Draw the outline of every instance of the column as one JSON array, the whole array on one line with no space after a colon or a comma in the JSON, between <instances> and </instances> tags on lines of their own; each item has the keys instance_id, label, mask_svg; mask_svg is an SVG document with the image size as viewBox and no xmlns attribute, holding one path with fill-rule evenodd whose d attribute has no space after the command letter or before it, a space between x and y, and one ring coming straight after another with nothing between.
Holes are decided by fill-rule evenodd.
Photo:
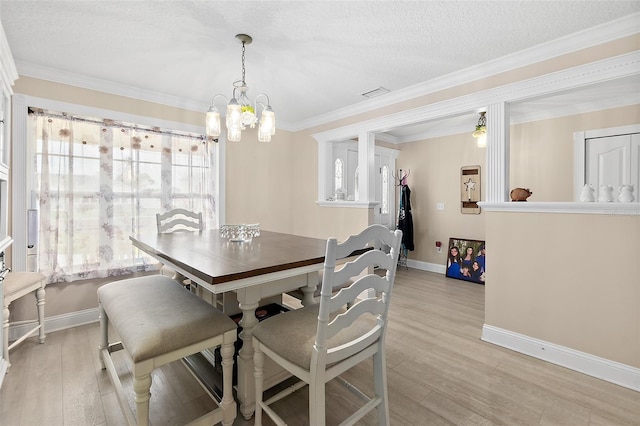
<instances>
[{"instance_id":1,"label":"column","mask_svg":"<svg viewBox=\"0 0 640 426\"><path fill-rule=\"evenodd\" d=\"M505 202L509 200L509 125L508 103L504 102L488 105L486 116L487 118L487 137L486 160L486 202Z\"/></svg>"}]
</instances>

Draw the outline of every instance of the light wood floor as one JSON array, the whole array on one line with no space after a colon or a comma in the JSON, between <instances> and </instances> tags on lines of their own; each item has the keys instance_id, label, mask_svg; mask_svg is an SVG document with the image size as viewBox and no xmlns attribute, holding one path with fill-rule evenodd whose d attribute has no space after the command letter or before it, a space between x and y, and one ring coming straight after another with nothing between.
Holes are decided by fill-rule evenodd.
<instances>
[{"instance_id":1,"label":"light wood floor","mask_svg":"<svg viewBox=\"0 0 640 426\"><path fill-rule=\"evenodd\" d=\"M640 425L640 393L636 392L480 341L480 336L484 318L484 286L445 278L441 275L409 269L398 271L392 302L391 322L387 337L388 384L392 425L516 425ZM121 425L124 421L107 375L100 368L98 357L99 328L98 323L49 334L43 346L33 337L11 352L12 367L0 391L0 424L4 426L61 425ZM180 362L155 370L153 377L151 410L153 425L183 424L209 410L213 404ZM327 388L328 425L338 424L359 401L347 390L332 381ZM302 390L273 406L294 426L307 424L306 390ZM356 367L346 378L365 389L371 386L370 364ZM130 390L128 363L123 356L117 362L126 387ZM372 413L361 423L368 425L377 423ZM254 422L238 418L235 425L250 425Z\"/></svg>"}]
</instances>

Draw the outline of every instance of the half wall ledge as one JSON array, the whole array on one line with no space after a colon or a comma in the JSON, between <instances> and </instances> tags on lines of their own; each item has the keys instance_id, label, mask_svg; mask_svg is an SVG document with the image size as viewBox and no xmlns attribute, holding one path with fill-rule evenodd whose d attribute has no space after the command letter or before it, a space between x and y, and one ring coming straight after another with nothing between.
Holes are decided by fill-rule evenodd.
<instances>
[{"instance_id":1,"label":"half wall ledge","mask_svg":"<svg viewBox=\"0 0 640 426\"><path fill-rule=\"evenodd\" d=\"M615 202L545 202L480 202L478 203L484 211L493 212L510 212L533 213L557 213L580 214L619 215L628 216L640 216L640 202L627 203Z\"/></svg>"}]
</instances>

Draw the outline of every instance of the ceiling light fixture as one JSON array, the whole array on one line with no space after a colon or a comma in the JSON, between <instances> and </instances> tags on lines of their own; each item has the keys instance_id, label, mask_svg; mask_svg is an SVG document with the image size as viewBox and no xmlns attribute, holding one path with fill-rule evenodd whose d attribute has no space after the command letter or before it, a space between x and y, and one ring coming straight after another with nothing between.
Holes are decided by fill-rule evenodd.
<instances>
[{"instance_id":1,"label":"ceiling light fixture","mask_svg":"<svg viewBox=\"0 0 640 426\"><path fill-rule=\"evenodd\" d=\"M269 97L262 92L255 98L255 108L251 103L247 95L248 87L245 80L245 45L251 44L252 37L245 34L238 34L234 37L242 44L242 77L233 83L232 99L227 102L226 114L227 140L237 142L241 140L241 133L247 126L254 128L258 122L258 141L263 142L270 142L272 137L275 133L275 115L270 105ZM206 135L209 140L217 140L221 132L220 114L215 105L216 97L228 98L221 94L215 94L212 99L211 105L206 115ZM262 111L259 120L256 109L261 105ZM266 104L257 101L262 97L266 98Z\"/></svg>"},{"instance_id":2,"label":"ceiling light fixture","mask_svg":"<svg viewBox=\"0 0 640 426\"><path fill-rule=\"evenodd\" d=\"M474 132L472 133L473 137L477 139L477 146L481 148L486 146L486 118L485 116L486 112L479 112L480 116Z\"/></svg>"}]
</instances>

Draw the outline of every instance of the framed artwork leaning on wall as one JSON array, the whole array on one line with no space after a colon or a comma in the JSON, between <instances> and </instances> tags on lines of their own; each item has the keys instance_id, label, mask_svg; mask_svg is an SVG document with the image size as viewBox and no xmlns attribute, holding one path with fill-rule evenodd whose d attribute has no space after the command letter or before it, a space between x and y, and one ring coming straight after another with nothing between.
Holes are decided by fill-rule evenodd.
<instances>
[{"instance_id":1,"label":"framed artwork leaning on wall","mask_svg":"<svg viewBox=\"0 0 640 426\"><path fill-rule=\"evenodd\" d=\"M486 265L485 260L486 246L485 241L464 239L460 238L449 238L447 262L446 267L446 276L450 278L454 278L481 284L485 284L485 277Z\"/></svg>"}]
</instances>

